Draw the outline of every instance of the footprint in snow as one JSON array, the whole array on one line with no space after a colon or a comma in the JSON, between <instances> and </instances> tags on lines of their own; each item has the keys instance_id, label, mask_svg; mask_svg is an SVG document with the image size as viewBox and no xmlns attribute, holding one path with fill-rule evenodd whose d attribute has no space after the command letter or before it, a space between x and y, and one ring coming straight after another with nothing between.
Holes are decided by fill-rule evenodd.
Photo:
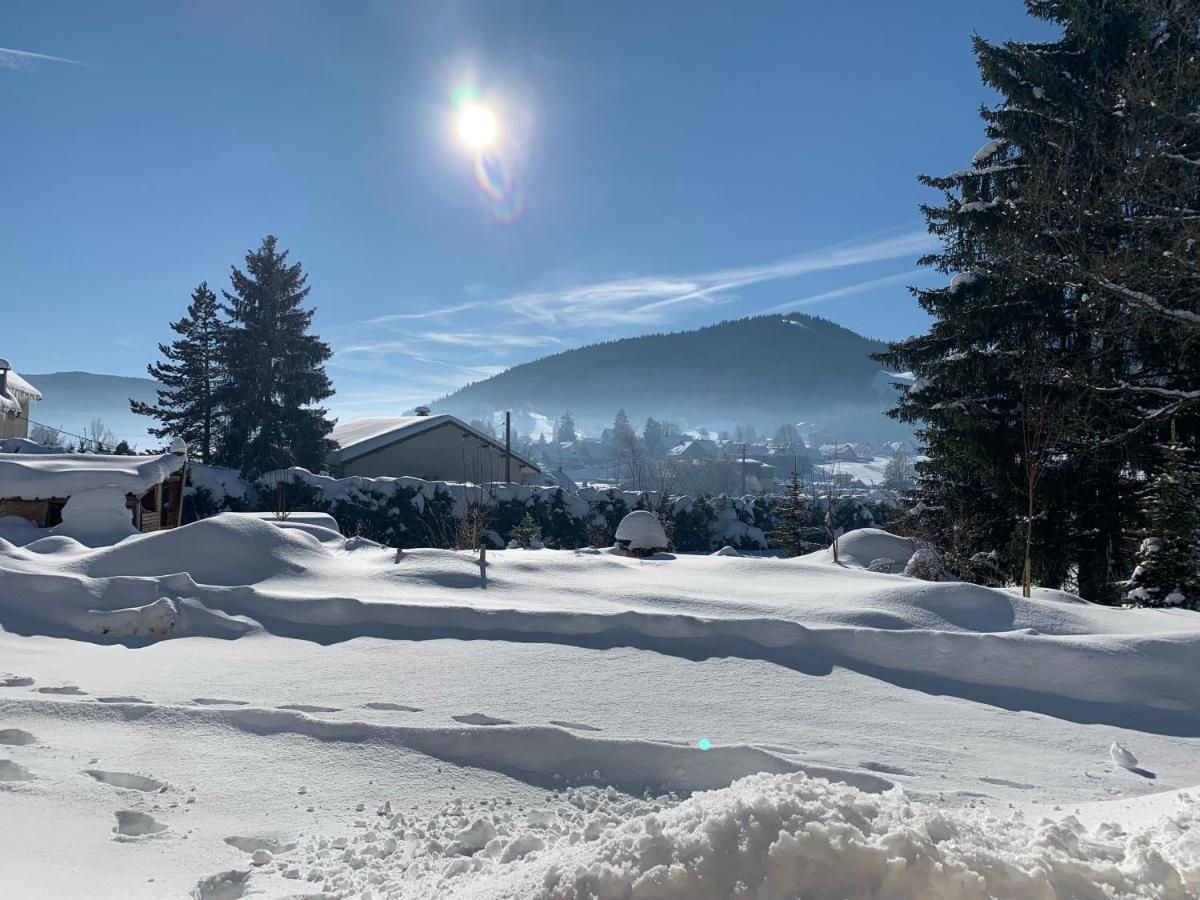
<instances>
[{"instance_id":1,"label":"footprint in snow","mask_svg":"<svg viewBox=\"0 0 1200 900\"><path fill-rule=\"evenodd\" d=\"M86 692L73 685L66 685L57 687L45 687L37 688L36 691L42 694L57 695L86 695Z\"/></svg>"},{"instance_id":2,"label":"footprint in snow","mask_svg":"<svg viewBox=\"0 0 1200 900\"><path fill-rule=\"evenodd\" d=\"M142 837L158 834L167 830L169 826L156 820L153 816L143 812L132 810L120 810L115 813L117 824L112 830L117 836L118 841L121 837Z\"/></svg>"},{"instance_id":3,"label":"footprint in snow","mask_svg":"<svg viewBox=\"0 0 1200 900\"><path fill-rule=\"evenodd\" d=\"M365 708L376 710L391 711L416 712L423 711L420 708L403 704L387 702L369 702L364 704Z\"/></svg>"},{"instance_id":4,"label":"footprint in snow","mask_svg":"<svg viewBox=\"0 0 1200 900\"><path fill-rule=\"evenodd\" d=\"M275 708L282 710L297 711L307 713L330 713L342 711L340 708L303 704L285 704Z\"/></svg>"},{"instance_id":5,"label":"footprint in snow","mask_svg":"<svg viewBox=\"0 0 1200 900\"><path fill-rule=\"evenodd\" d=\"M34 680L32 677L6 674L0 676L0 687L26 687L34 684Z\"/></svg>"},{"instance_id":6,"label":"footprint in snow","mask_svg":"<svg viewBox=\"0 0 1200 900\"><path fill-rule=\"evenodd\" d=\"M598 732L603 730L601 728L582 723L559 720L551 720L549 724L560 727L573 730L592 732Z\"/></svg>"},{"instance_id":7,"label":"footprint in snow","mask_svg":"<svg viewBox=\"0 0 1200 900\"><path fill-rule=\"evenodd\" d=\"M230 870L209 876L200 880L190 895L197 900L237 900L245 895L250 874L250 870Z\"/></svg>"},{"instance_id":8,"label":"footprint in snow","mask_svg":"<svg viewBox=\"0 0 1200 900\"><path fill-rule=\"evenodd\" d=\"M32 733L16 728L0 729L0 744L15 746L26 746L36 742L36 738Z\"/></svg>"},{"instance_id":9,"label":"footprint in snow","mask_svg":"<svg viewBox=\"0 0 1200 900\"><path fill-rule=\"evenodd\" d=\"M153 778L132 773L115 772L95 769L83 770L85 774L100 782L114 787L135 790L145 792L153 792L164 791L167 787L166 783Z\"/></svg>"},{"instance_id":10,"label":"footprint in snow","mask_svg":"<svg viewBox=\"0 0 1200 900\"><path fill-rule=\"evenodd\" d=\"M102 703L119 704L123 703L146 704L150 702L139 697L133 696L118 695L118 696L97 697L96 701Z\"/></svg>"},{"instance_id":11,"label":"footprint in snow","mask_svg":"<svg viewBox=\"0 0 1200 900\"><path fill-rule=\"evenodd\" d=\"M246 701L221 699L215 698L194 698L192 702L199 705L208 706L245 706L250 704Z\"/></svg>"},{"instance_id":12,"label":"footprint in snow","mask_svg":"<svg viewBox=\"0 0 1200 900\"><path fill-rule=\"evenodd\" d=\"M508 725L513 724L510 720L506 720L492 717L481 713L473 713L471 714L457 715L450 717L455 721L465 724L473 725L486 726Z\"/></svg>"},{"instance_id":13,"label":"footprint in snow","mask_svg":"<svg viewBox=\"0 0 1200 900\"><path fill-rule=\"evenodd\" d=\"M0 782L7 782L28 781L33 780L37 777L18 764L10 760L4 759L0 759Z\"/></svg>"}]
</instances>

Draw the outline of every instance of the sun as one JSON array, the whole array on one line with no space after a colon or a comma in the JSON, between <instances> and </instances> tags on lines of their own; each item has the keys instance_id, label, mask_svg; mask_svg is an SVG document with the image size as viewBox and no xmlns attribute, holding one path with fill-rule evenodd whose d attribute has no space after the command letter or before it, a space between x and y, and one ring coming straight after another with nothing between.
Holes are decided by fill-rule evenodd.
<instances>
[{"instance_id":1,"label":"sun","mask_svg":"<svg viewBox=\"0 0 1200 900\"><path fill-rule=\"evenodd\" d=\"M460 112L458 122L458 134L465 144L474 149L481 150L492 144L496 136L498 125L495 115L485 106L475 104L465 106Z\"/></svg>"}]
</instances>

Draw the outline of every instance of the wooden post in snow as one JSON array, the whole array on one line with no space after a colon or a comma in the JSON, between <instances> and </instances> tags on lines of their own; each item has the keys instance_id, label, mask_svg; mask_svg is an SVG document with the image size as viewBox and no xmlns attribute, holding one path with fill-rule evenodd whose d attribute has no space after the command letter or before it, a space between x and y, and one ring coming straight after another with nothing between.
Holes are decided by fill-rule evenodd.
<instances>
[{"instance_id":1,"label":"wooden post in snow","mask_svg":"<svg viewBox=\"0 0 1200 900\"><path fill-rule=\"evenodd\" d=\"M511 461L512 457L511 448L511 412L506 410L505 415L505 483L511 483Z\"/></svg>"}]
</instances>

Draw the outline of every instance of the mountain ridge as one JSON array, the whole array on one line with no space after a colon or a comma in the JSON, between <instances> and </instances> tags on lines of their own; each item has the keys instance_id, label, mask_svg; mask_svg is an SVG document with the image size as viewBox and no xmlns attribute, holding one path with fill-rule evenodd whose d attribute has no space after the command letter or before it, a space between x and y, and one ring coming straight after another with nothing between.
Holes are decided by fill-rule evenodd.
<instances>
[{"instance_id":1,"label":"mountain ridge","mask_svg":"<svg viewBox=\"0 0 1200 900\"><path fill-rule=\"evenodd\" d=\"M694 329L650 334L592 343L522 363L486 379L471 383L429 404L437 411L476 419L509 408L527 424L568 410L589 434L611 423L617 410L623 408L636 424L648 416L672 419L684 427L733 428L737 423L772 429L785 422L810 421L830 430L864 437L912 434L910 430L882 415L893 404L893 391L880 383L881 366L869 356L887 346L820 317L792 313L727 320Z\"/></svg>"}]
</instances>

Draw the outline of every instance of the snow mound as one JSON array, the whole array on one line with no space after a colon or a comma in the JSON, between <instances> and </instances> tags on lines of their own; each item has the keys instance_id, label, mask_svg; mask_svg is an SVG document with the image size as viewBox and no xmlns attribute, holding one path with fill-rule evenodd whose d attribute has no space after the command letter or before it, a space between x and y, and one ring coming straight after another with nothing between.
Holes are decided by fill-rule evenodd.
<instances>
[{"instance_id":1,"label":"snow mound","mask_svg":"<svg viewBox=\"0 0 1200 900\"><path fill-rule=\"evenodd\" d=\"M662 525L654 514L645 510L636 510L623 517L616 530L615 538L619 546L623 549L640 552L653 552L666 550L668 546L667 537Z\"/></svg>"},{"instance_id":2,"label":"snow mound","mask_svg":"<svg viewBox=\"0 0 1200 900\"><path fill-rule=\"evenodd\" d=\"M844 565L866 569L876 560L883 559L902 561L908 561L916 549L912 540L875 528L864 528L848 532L839 539L839 562ZM832 549L828 548L807 555L803 558L811 561L832 562Z\"/></svg>"},{"instance_id":3,"label":"snow mound","mask_svg":"<svg viewBox=\"0 0 1200 900\"><path fill-rule=\"evenodd\" d=\"M329 559L333 552L322 545L322 537L337 538L326 529L300 523L283 529L262 518L234 513L225 513L178 528L159 532L102 551L93 557L89 566L90 576L160 576L186 572L195 583L214 585L247 585L285 574L298 574Z\"/></svg>"},{"instance_id":4,"label":"snow mound","mask_svg":"<svg viewBox=\"0 0 1200 900\"><path fill-rule=\"evenodd\" d=\"M677 804L666 798L628 798L603 790L568 791L561 805L520 815L503 809L467 810L456 800L429 821L414 821L399 815L354 839L315 840L278 868L301 865L346 897L368 890L414 898L455 897L464 900L570 900L653 897L657 900L832 900L849 897L876 900L1044 900L1049 897L1188 898L1200 887L1199 802L1182 794L1173 813L1141 826L1087 828L1075 819L1029 821L1019 811L1004 819L978 809L947 810L908 798L900 789L875 795L801 775L753 775L720 790L699 793Z\"/></svg>"},{"instance_id":5,"label":"snow mound","mask_svg":"<svg viewBox=\"0 0 1200 900\"><path fill-rule=\"evenodd\" d=\"M71 495L62 510L62 523L53 529L55 535L70 537L82 544L93 547L110 545L139 533L132 523L132 516L126 504L126 492L118 485L108 485Z\"/></svg>"}]
</instances>

